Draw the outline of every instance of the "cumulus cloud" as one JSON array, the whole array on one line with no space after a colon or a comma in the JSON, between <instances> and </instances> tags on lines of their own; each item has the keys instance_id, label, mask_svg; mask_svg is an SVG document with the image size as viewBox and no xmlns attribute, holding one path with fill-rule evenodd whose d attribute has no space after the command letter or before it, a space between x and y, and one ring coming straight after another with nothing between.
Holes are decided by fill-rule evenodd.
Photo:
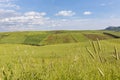
<instances>
[{"instance_id":1,"label":"cumulus cloud","mask_svg":"<svg viewBox=\"0 0 120 80\"><path fill-rule=\"evenodd\" d=\"M64 10L60 11L56 14L54 15L59 16L63 16L62 18L64 17L64 19L50 19L52 18L47 17L47 13L45 12L41 12L31 11L23 13L17 12L16 8L17 9L19 9L19 6L14 3L15 0L0 0L0 31L15 31L32 30L53 30L58 29L56 30L67 29L87 29L85 28L90 29L96 29L103 28L110 25L120 25L120 19L112 19L114 18L106 19L77 19L73 18L75 19L70 18L72 19L67 19L67 17L70 17L75 15L76 13L70 10ZM89 11L86 11L82 14L86 15L90 15L93 13Z\"/></svg>"},{"instance_id":2,"label":"cumulus cloud","mask_svg":"<svg viewBox=\"0 0 120 80\"><path fill-rule=\"evenodd\" d=\"M9 30L13 29L14 30L23 30L25 27L25 31L26 29L30 30L28 29L32 29L36 26L40 26L38 27L45 25L46 23L49 19L49 17L44 16L47 14L44 12L34 12L34 11L23 13L18 13L14 11L10 10L4 11L6 10L2 10L1 13L2 15L4 12L5 17L2 17L0 20L0 28L4 28L5 30L5 28ZM10 13L12 14L7 16L7 17L5 16L9 13Z\"/></svg>"},{"instance_id":3,"label":"cumulus cloud","mask_svg":"<svg viewBox=\"0 0 120 80\"><path fill-rule=\"evenodd\" d=\"M74 16L76 13L70 10L66 11L68 10L61 10L63 11L59 11L56 15L57 16Z\"/></svg>"},{"instance_id":4,"label":"cumulus cloud","mask_svg":"<svg viewBox=\"0 0 120 80\"><path fill-rule=\"evenodd\" d=\"M91 15L93 13L90 11L86 11L82 14L87 15Z\"/></svg>"},{"instance_id":5,"label":"cumulus cloud","mask_svg":"<svg viewBox=\"0 0 120 80\"><path fill-rule=\"evenodd\" d=\"M5 15L5 17L4 17L0 21L2 21L2 22L31 22L31 24L34 23L35 20L38 20L38 21L36 21L36 23L42 22L41 20L44 20L45 19L46 20L46 19L50 19L48 17L44 17L47 14L45 12L33 12L32 10L31 12L26 12L26 13L18 13L13 10L2 10L0 11L0 14L4 14ZM6 18L6 15L11 13L11 15L8 15ZM8 17L8 16L10 16ZM32 21L33 21L33 22ZM30 23L29 24L30 24Z\"/></svg>"},{"instance_id":6,"label":"cumulus cloud","mask_svg":"<svg viewBox=\"0 0 120 80\"><path fill-rule=\"evenodd\" d=\"M111 18L107 19L101 19L103 20L99 19L74 19L76 18L72 19L66 19L68 18L60 19L52 19L46 16L48 15L44 12L36 12L33 11L29 12L16 14L16 16L1 18L0 21L0 30L11 31L16 31L31 30L54 30L69 29L78 29L76 30L80 29L83 30L87 28L88 29L100 29L106 27L106 26L115 25L115 26L120 25L120 19ZM15 11L5 11L8 12L16 13Z\"/></svg>"},{"instance_id":7,"label":"cumulus cloud","mask_svg":"<svg viewBox=\"0 0 120 80\"><path fill-rule=\"evenodd\" d=\"M47 18L47 13L43 12L38 12L32 11L23 13L19 13L14 10L10 10L0 9L0 31L15 31L32 30L53 30L70 29L78 29L76 30L80 29L82 30L87 28L88 29L100 29L106 27L106 26L115 25L115 26L120 25L120 19L113 18L105 19L76 19L78 18L71 19L73 18L69 19L65 18L59 19L52 19L48 17Z\"/></svg>"}]
</instances>

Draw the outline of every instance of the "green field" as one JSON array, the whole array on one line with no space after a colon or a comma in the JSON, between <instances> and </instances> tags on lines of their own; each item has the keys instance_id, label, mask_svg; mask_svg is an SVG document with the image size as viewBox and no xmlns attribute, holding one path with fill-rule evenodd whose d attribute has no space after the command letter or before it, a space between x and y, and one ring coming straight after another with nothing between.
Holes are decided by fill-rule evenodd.
<instances>
[{"instance_id":1,"label":"green field","mask_svg":"<svg viewBox=\"0 0 120 80\"><path fill-rule=\"evenodd\" d=\"M0 33L0 80L120 80L120 38L116 38L113 36L104 34L104 32L111 33L111 34L119 36L120 32L98 31L39 31L36 31L32 32L8 32Z\"/></svg>"},{"instance_id":2,"label":"green field","mask_svg":"<svg viewBox=\"0 0 120 80\"><path fill-rule=\"evenodd\" d=\"M47 32L43 31L40 32L38 31L35 32L12 32L0 33L0 41L1 45L3 43L7 43L12 44L10 43L14 44L12 43L17 44L15 43L20 44L35 45L40 45L38 46L45 45L57 44L66 43L71 43L82 42L86 42L90 40L94 40L94 41L98 39L100 40L111 39L115 37L111 36L105 34L103 33L107 31L46 31ZM109 32L107 30L108 33L112 33L117 35L119 33L115 32L111 32L113 31Z\"/></svg>"}]
</instances>

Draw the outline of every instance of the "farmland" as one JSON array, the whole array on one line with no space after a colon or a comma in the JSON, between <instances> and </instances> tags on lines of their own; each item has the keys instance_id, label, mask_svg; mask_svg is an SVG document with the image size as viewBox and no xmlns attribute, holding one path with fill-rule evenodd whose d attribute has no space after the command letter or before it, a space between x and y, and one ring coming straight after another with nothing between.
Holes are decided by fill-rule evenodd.
<instances>
[{"instance_id":1,"label":"farmland","mask_svg":"<svg viewBox=\"0 0 120 80\"><path fill-rule=\"evenodd\" d=\"M109 33L113 35L119 36L120 32L104 31L34 31L29 32L25 31L27 32L8 32L0 33L0 79L3 80L119 80L120 78L120 39L118 38L112 37L114 36L104 34L104 32Z\"/></svg>"},{"instance_id":2,"label":"farmland","mask_svg":"<svg viewBox=\"0 0 120 80\"><path fill-rule=\"evenodd\" d=\"M86 42L90 40L94 40L95 41L97 39L102 40L115 38L113 36L104 34L104 32L108 33L107 32L105 31L45 31L47 32L43 31L39 32L39 31L37 32L12 32L0 33L0 43L8 43L21 44L36 45L47 45L54 44L69 43L84 42ZM112 32L111 32L111 33L118 35L116 34L118 33ZM108 32L109 34L110 32Z\"/></svg>"}]
</instances>

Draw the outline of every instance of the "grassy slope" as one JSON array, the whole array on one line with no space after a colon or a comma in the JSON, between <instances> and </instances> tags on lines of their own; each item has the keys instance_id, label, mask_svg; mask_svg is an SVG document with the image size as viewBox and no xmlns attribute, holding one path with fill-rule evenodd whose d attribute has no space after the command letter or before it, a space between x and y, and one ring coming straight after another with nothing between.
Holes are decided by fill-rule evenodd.
<instances>
[{"instance_id":1,"label":"grassy slope","mask_svg":"<svg viewBox=\"0 0 120 80\"><path fill-rule=\"evenodd\" d=\"M82 31L78 32L72 31L69 35L67 31L63 31L63 32L32 32L17 33L19 32L13 33L1 33L2 35L1 39L1 43L7 43L5 44L0 44L0 78L6 80L89 80L119 80L120 78L120 72L119 74L120 68L120 60L116 60L116 58L112 56L115 55L114 46L116 46L117 50L120 50L120 39L109 39L100 41L101 43L102 48L99 52L99 49L95 43L95 47L99 53L100 57L101 55L102 63L97 53L95 53L93 52L95 52L94 48L89 44L89 38L88 38L81 34L98 34L103 35L101 30L100 32L94 31L91 32L87 31ZM17 44L16 43L21 43L25 42L28 43L32 43L37 44L33 41L38 41L37 43L41 44L50 44L52 45L38 46L33 46L29 45ZM95 59L92 58L88 52L87 53L86 47L94 54L95 58ZM64 40L66 40L66 38L69 39L70 44L65 44ZM52 39L47 41L46 40L52 35ZM39 35L42 36L42 40L39 41ZM116 52L120 54L120 51L116 51ZM11 43L15 43L16 44L9 44ZM37 34L37 39L36 37Z\"/></svg>"},{"instance_id":2,"label":"grassy slope","mask_svg":"<svg viewBox=\"0 0 120 80\"><path fill-rule=\"evenodd\" d=\"M48 33L46 32L10 32L12 33L7 32L9 33L0 33L0 43L15 43L28 44L39 44L41 40L45 38L46 37Z\"/></svg>"},{"instance_id":3,"label":"grassy slope","mask_svg":"<svg viewBox=\"0 0 120 80\"><path fill-rule=\"evenodd\" d=\"M114 35L112 36L116 36L120 38L120 31L106 31L104 32Z\"/></svg>"},{"instance_id":4,"label":"grassy slope","mask_svg":"<svg viewBox=\"0 0 120 80\"><path fill-rule=\"evenodd\" d=\"M84 80L88 80L86 79L93 80L107 80L120 79L119 76L120 76L119 72L120 68L119 69L120 64L120 60L116 61L114 57L112 57L114 50L114 44L118 49L119 51L120 47L120 43L112 43L112 41L109 42L105 40L106 41L101 41L102 48L102 52L100 54L103 59L104 62L102 64L99 60L96 55L96 57L95 61L94 61L86 50L85 48L88 47L93 53L94 51L90 45L89 46L89 42L74 43L68 44L49 45L45 46L41 46L41 47L25 45L17 44L0 44L0 60L1 78L4 78L4 80L6 75L8 77L6 78L11 78L11 80L17 80L18 78L22 80L40 80L38 79L47 80L80 80L78 79ZM102 71L103 75L99 72L98 68ZM4 73L6 74L2 74L2 71L6 72ZM11 73L12 71L12 75Z\"/></svg>"},{"instance_id":5,"label":"grassy slope","mask_svg":"<svg viewBox=\"0 0 120 80\"><path fill-rule=\"evenodd\" d=\"M42 31L44 32L18 32L4 33L0 33L0 43L16 43L23 44L38 45L55 44L68 43L83 42L91 40L96 40L98 38L100 40L106 39L110 39L113 37L108 36L103 34L104 31L50 31L46 32Z\"/></svg>"}]
</instances>

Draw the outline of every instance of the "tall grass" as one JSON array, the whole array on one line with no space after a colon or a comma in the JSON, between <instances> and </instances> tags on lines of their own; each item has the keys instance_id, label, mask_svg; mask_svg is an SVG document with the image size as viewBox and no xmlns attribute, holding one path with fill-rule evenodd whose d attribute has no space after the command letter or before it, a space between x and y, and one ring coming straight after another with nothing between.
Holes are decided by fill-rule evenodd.
<instances>
[{"instance_id":1,"label":"tall grass","mask_svg":"<svg viewBox=\"0 0 120 80\"><path fill-rule=\"evenodd\" d=\"M120 72L119 74L120 68L120 63L119 48L116 47L112 49L113 48L106 47L106 49L105 50L103 46L111 46L108 44L104 44L98 40L96 41L90 41L89 45L86 43L73 44L59 45L36 47L22 45L16 46L12 45L12 47L8 45L4 46L6 50L9 49L9 52L4 52L6 53L0 55L1 61L0 68L1 68L0 72L1 72L0 76L1 80L120 80ZM1 49L0 47L1 53L3 48L3 46ZM14 54L13 56L13 52L15 52ZM64 50L61 52L59 51ZM110 51L110 52L108 51L109 49ZM5 62L3 62L4 59Z\"/></svg>"}]
</instances>

